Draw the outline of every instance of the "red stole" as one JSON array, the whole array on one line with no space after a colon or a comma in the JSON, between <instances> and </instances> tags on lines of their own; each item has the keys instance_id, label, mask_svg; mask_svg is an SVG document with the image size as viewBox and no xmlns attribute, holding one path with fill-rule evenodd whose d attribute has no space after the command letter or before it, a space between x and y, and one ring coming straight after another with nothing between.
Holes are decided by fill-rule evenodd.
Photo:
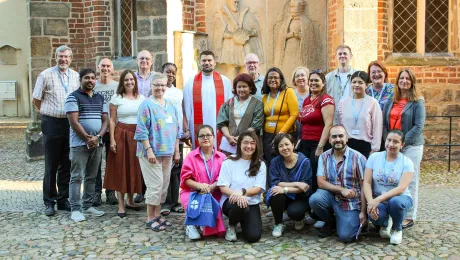
<instances>
[{"instance_id":1,"label":"red stole","mask_svg":"<svg viewBox=\"0 0 460 260\"><path fill-rule=\"evenodd\" d=\"M203 116L202 93L201 94L202 87L202 71L195 76L193 84L193 100L194 122L194 130L197 131L198 127L203 124ZM216 94L216 120L217 118L218 112L225 101L225 95L224 86L221 75L215 71L213 71L213 77ZM222 137L222 133L215 128L218 128L214 125L215 126L211 126L216 130L217 134L217 146L219 148ZM198 147L198 141L199 140L195 139L195 147Z\"/></svg>"}]
</instances>

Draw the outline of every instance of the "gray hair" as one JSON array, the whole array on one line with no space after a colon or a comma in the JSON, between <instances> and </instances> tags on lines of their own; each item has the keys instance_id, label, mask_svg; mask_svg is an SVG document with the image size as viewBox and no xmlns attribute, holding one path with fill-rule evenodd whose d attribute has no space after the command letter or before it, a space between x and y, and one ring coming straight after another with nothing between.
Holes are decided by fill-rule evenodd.
<instances>
[{"instance_id":1,"label":"gray hair","mask_svg":"<svg viewBox=\"0 0 460 260\"><path fill-rule=\"evenodd\" d=\"M71 48L67 47L69 46L63 45L59 47L56 50L55 55L56 53L56 59L57 57L59 54L59 53L63 52L67 50L69 50L71 58L72 56L72 52Z\"/></svg>"},{"instance_id":2,"label":"gray hair","mask_svg":"<svg viewBox=\"0 0 460 260\"><path fill-rule=\"evenodd\" d=\"M165 80L167 81L168 79L166 75L161 73L155 72L153 72L151 76L151 83L152 85L154 81L157 80Z\"/></svg>"}]
</instances>

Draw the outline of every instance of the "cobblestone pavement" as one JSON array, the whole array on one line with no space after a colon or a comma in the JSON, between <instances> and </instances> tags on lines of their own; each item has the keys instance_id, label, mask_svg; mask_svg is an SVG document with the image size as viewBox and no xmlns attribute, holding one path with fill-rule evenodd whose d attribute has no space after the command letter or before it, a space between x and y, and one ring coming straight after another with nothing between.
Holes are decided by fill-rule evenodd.
<instances>
[{"instance_id":1,"label":"cobblestone pavement","mask_svg":"<svg viewBox=\"0 0 460 260\"><path fill-rule=\"evenodd\" d=\"M208 238L197 241L190 241L185 235L183 223L185 217L179 214L172 215L168 218L174 225L165 232L156 233L143 228L144 212L128 211L128 218L122 219L115 216L116 206L103 205L106 215L99 218L89 217L86 222L72 223L68 212L59 211L55 217L49 218L42 214L43 209L41 189L44 161L25 162L24 128L15 126L7 128L0 128L0 259L101 259L105 258L118 259L225 259L460 259L460 212L458 208L460 200L460 174L440 171L440 163L424 162L418 221L414 227L404 231L403 243L398 246L389 245L388 241L382 239L375 233L362 234L358 243L345 244L337 241L334 236L323 239L317 238L315 228L307 226L303 231L295 232L292 222L287 222L287 229L283 237L275 239L271 235L273 218L263 217L264 234L260 242L253 244L248 244L242 241L231 243L222 238Z\"/></svg>"}]
</instances>

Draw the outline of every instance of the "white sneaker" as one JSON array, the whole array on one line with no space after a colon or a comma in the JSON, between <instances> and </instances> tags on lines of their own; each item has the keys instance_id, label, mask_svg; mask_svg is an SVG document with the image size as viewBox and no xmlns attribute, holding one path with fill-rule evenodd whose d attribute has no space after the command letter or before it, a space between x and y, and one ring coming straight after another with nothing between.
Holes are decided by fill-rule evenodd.
<instances>
[{"instance_id":1,"label":"white sneaker","mask_svg":"<svg viewBox=\"0 0 460 260\"><path fill-rule=\"evenodd\" d=\"M283 236L282 235L282 234L284 230L285 226L282 224L278 224L276 225L275 225L272 232L272 236L277 237Z\"/></svg>"},{"instance_id":2,"label":"white sneaker","mask_svg":"<svg viewBox=\"0 0 460 260\"><path fill-rule=\"evenodd\" d=\"M386 227L381 226L383 227L381 227L379 233L382 239L383 238L389 238L391 237L392 221L391 216L388 221L388 226Z\"/></svg>"},{"instance_id":3,"label":"white sneaker","mask_svg":"<svg viewBox=\"0 0 460 260\"><path fill-rule=\"evenodd\" d=\"M303 229L305 225L304 220L299 220L301 221L295 221L295 227L294 225L295 230L297 230L298 231Z\"/></svg>"},{"instance_id":4,"label":"white sneaker","mask_svg":"<svg viewBox=\"0 0 460 260\"><path fill-rule=\"evenodd\" d=\"M85 210L83 210L83 213L87 215L97 216L100 217L98 216L102 216L104 215L104 211L99 210L93 207L91 207Z\"/></svg>"},{"instance_id":5,"label":"white sneaker","mask_svg":"<svg viewBox=\"0 0 460 260\"><path fill-rule=\"evenodd\" d=\"M235 227L229 226L228 227L228 228L226 232L225 238L227 241L231 241L232 242L237 240L236 231L235 232Z\"/></svg>"},{"instance_id":6,"label":"white sneaker","mask_svg":"<svg viewBox=\"0 0 460 260\"><path fill-rule=\"evenodd\" d=\"M71 219L75 222L79 222L84 221L86 220L85 216L79 211L72 211L71 215Z\"/></svg>"},{"instance_id":7,"label":"white sneaker","mask_svg":"<svg viewBox=\"0 0 460 260\"><path fill-rule=\"evenodd\" d=\"M289 215L288 217L287 213L283 213L283 216L282 221L285 222L290 220Z\"/></svg>"},{"instance_id":8,"label":"white sneaker","mask_svg":"<svg viewBox=\"0 0 460 260\"><path fill-rule=\"evenodd\" d=\"M316 220L310 217L311 216L306 216L304 220L307 225L312 225L316 223Z\"/></svg>"},{"instance_id":9,"label":"white sneaker","mask_svg":"<svg viewBox=\"0 0 460 260\"><path fill-rule=\"evenodd\" d=\"M318 228L318 229L322 228L325 224L325 222L321 221L316 221L315 225L314 223L314 228Z\"/></svg>"},{"instance_id":10,"label":"white sneaker","mask_svg":"<svg viewBox=\"0 0 460 260\"><path fill-rule=\"evenodd\" d=\"M390 243L395 245L399 245L402 241L402 230L400 231L396 231L394 230L391 235L390 239Z\"/></svg>"},{"instance_id":11,"label":"white sneaker","mask_svg":"<svg viewBox=\"0 0 460 260\"><path fill-rule=\"evenodd\" d=\"M201 238L201 237L195 226L191 225L187 225L186 228L186 234L190 240L196 240Z\"/></svg>"}]
</instances>

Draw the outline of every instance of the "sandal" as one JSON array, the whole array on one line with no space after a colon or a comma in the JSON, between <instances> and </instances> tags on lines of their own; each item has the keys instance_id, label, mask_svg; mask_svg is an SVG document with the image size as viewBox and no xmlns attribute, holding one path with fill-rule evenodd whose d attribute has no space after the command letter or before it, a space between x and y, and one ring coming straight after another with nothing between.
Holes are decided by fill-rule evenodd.
<instances>
[{"instance_id":1,"label":"sandal","mask_svg":"<svg viewBox=\"0 0 460 260\"><path fill-rule=\"evenodd\" d=\"M161 215L164 216L168 216L169 215L171 211L169 209L165 208L166 209L161 209L160 212Z\"/></svg>"},{"instance_id":2,"label":"sandal","mask_svg":"<svg viewBox=\"0 0 460 260\"><path fill-rule=\"evenodd\" d=\"M403 224L402 227L402 229L410 228L411 227L415 225L413 224L415 224L413 220L408 220L410 221L406 224Z\"/></svg>"},{"instance_id":3,"label":"sandal","mask_svg":"<svg viewBox=\"0 0 460 260\"><path fill-rule=\"evenodd\" d=\"M164 220L161 216L157 218L157 221L161 226L168 227L172 226L171 222L170 222L165 219Z\"/></svg>"},{"instance_id":4,"label":"sandal","mask_svg":"<svg viewBox=\"0 0 460 260\"><path fill-rule=\"evenodd\" d=\"M153 231L157 232L164 231L166 229L165 226L162 225L159 221L159 219L162 217L158 217L146 223L152 222L150 223L152 223L150 227Z\"/></svg>"},{"instance_id":5,"label":"sandal","mask_svg":"<svg viewBox=\"0 0 460 260\"><path fill-rule=\"evenodd\" d=\"M183 205L181 205L180 204L176 206L171 209L172 212L179 213L185 213L185 209L181 206Z\"/></svg>"}]
</instances>

